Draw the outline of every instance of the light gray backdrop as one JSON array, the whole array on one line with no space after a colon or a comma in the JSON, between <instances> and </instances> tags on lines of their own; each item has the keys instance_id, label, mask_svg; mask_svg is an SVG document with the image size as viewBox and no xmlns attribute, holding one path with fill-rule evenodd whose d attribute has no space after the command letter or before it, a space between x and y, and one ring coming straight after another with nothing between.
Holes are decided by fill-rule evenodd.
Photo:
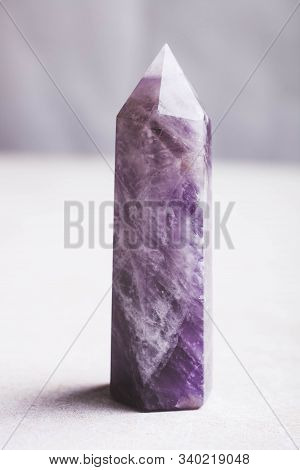
<instances>
[{"instance_id":1,"label":"light gray backdrop","mask_svg":"<svg viewBox=\"0 0 300 470\"><path fill-rule=\"evenodd\" d=\"M158 0L21 0L2 0L9 12L57 84L97 143L106 154L113 154L115 117L118 110L162 45L168 42L188 77L196 89L205 108L215 126L282 27L296 5L296 0ZM299 63L300 8L284 30L216 133L214 141L214 157L219 158L295 161L299 159L300 140L299 123L300 68ZM5 12L0 7L0 149L5 151L86 153L95 149Z\"/></svg>"}]
</instances>

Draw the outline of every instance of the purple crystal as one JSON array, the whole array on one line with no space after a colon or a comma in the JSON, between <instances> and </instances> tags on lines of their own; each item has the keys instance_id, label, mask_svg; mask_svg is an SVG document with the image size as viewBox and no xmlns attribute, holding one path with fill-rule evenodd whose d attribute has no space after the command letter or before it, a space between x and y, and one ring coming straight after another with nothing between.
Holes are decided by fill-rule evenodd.
<instances>
[{"instance_id":1,"label":"purple crystal","mask_svg":"<svg viewBox=\"0 0 300 470\"><path fill-rule=\"evenodd\" d=\"M169 47L165 45L162 49L117 116L115 187L115 210L113 272L111 393L115 399L143 411L193 409L201 406L209 388L210 378L210 352L211 344L209 328L210 268L210 258L209 249L203 241L209 229L210 181L210 123Z\"/></svg>"}]
</instances>

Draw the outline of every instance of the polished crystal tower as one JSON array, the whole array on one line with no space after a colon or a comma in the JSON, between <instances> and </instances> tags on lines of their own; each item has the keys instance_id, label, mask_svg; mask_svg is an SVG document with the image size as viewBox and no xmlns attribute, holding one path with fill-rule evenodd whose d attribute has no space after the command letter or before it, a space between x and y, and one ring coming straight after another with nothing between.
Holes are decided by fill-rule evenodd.
<instances>
[{"instance_id":1,"label":"polished crystal tower","mask_svg":"<svg viewBox=\"0 0 300 470\"><path fill-rule=\"evenodd\" d=\"M117 116L115 179L115 204L112 305L111 394L117 400L143 411L193 409L201 407L209 389L211 348L210 327L210 278L211 270L209 233L210 193L210 143L211 139L210 122L169 47L165 44Z\"/></svg>"}]
</instances>

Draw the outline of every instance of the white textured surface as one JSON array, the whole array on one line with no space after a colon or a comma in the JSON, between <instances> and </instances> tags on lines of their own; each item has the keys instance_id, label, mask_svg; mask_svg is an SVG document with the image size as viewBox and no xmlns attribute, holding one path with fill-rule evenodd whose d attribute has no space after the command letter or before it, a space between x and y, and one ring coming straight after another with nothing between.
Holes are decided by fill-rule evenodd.
<instances>
[{"instance_id":1,"label":"white textured surface","mask_svg":"<svg viewBox=\"0 0 300 470\"><path fill-rule=\"evenodd\" d=\"M73 200L90 201L112 200L113 179L109 169L96 157L84 159L53 158L42 161L37 158L2 156L0 162L1 231L0 236L0 378L0 437L3 444L111 283L111 249L90 249L64 250L63 245L63 200ZM235 250L222 249L214 251L214 310L216 322L295 440L300 444L299 310L300 254L299 249L300 167L217 164L214 173L215 198L224 202L237 201L229 225ZM292 444L223 340L215 330L214 336L214 382L213 391L205 406L199 411L141 414L120 406L110 400L105 386L109 379L110 294L105 300L9 443L7 448L28 449L91 448L182 449L195 448L290 449Z\"/></svg>"}]
</instances>

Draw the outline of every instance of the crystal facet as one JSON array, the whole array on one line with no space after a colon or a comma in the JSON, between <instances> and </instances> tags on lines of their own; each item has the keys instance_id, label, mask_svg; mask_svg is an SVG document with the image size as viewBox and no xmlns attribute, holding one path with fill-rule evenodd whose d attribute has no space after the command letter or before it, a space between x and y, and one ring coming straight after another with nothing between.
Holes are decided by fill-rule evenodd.
<instances>
[{"instance_id":1,"label":"crystal facet","mask_svg":"<svg viewBox=\"0 0 300 470\"><path fill-rule=\"evenodd\" d=\"M115 183L115 212L113 268L111 392L115 399L144 411L187 409L193 409L201 406L209 388L210 378L210 351L211 345L209 327L210 303L210 256L205 235L209 232L210 178L210 123L169 47L165 44L117 116Z\"/></svg>"}]
</instances>

